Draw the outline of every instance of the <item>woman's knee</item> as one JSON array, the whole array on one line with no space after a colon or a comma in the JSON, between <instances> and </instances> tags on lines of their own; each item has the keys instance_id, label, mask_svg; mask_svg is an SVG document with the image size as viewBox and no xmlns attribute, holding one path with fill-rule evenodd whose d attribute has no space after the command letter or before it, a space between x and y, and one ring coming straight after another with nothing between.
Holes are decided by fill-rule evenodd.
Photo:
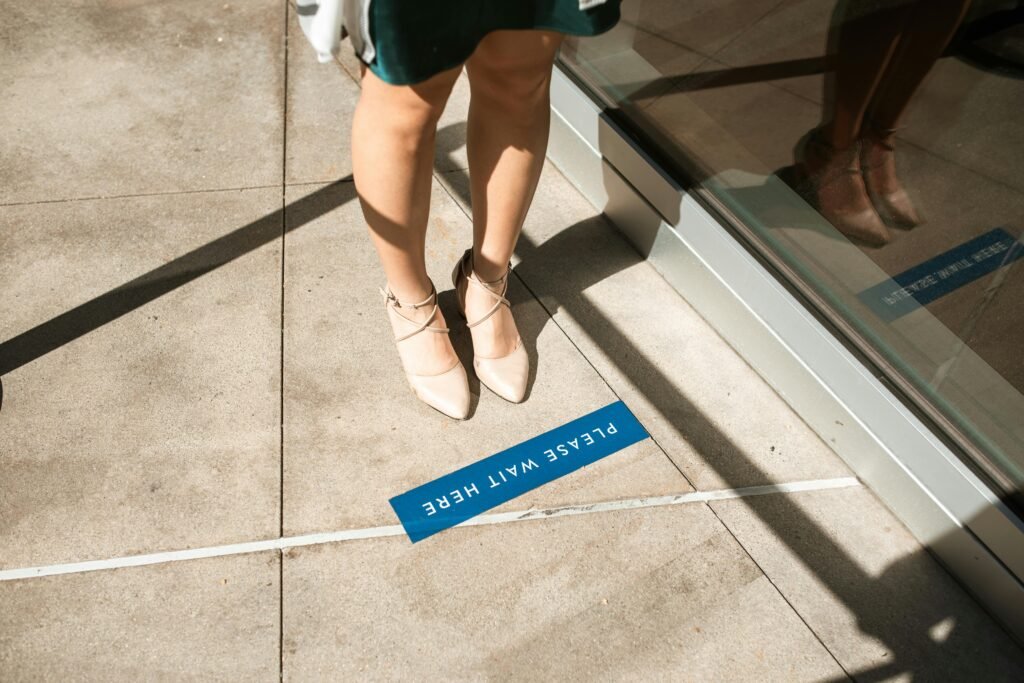
<instances>
[{"instance_id":1,"label":"woman's knee","mask_svg":"<svg viewBox=\"0 0 1024 683\"><path fill-rule=\"evenodd\" d=\"M360 105L367 105L375 110L375 115L399 120L414 128L422 126L436 125L443 112L453 87L462 69L461 64L459 67L442 72L422 82L410 85L393 85L385 82L368 69L363 71L362 90L360 98Z\"/></svg>"},{"instance_id":2,"label":"woman's knee","mask_svg":"<svg viewBox=\"0 0 1024 683\"><path fill-rule=\"evenodd\" d=\"M505 32L499 31L486 36L466 64L473 99L477 101L517 116L534 116L547 108L548 96L552 65L561 36L552 32L531 31L527 32Z\"/></svg>"}]
</instances>

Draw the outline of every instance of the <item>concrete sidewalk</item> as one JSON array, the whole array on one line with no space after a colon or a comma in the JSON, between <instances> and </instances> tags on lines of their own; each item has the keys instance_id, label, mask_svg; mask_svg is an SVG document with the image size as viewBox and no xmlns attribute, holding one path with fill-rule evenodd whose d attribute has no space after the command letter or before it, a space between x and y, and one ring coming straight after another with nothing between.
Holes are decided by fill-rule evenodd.
<instances>
[{"instance_id":1,"label":"concrete sidewalk","mask_svg":"<svg viewBox=\"0 0 1024 683\"><path fill-rule=\"evenodd\" d=\"M830 450L552 167L546 168L516 256L510 297L535 370L525 404L511 406L475 383L472 418L454 423L415 400L405 382L377 290L383 280L349 178L348 132L359 89L348 47L339 64L319 65L283 1L108 3L80 6L46 0L4 3L2 141L0 196L0 462L0 680L53 680L649 679L662 680L1022 680L1024 654L874 497ZM620 399L626 402L653 437L510 502L494 511L560 510L558 514L451 529L416 545L394 534L390 497ZM460 81L440 128L427 261L448 321L458 320L446 274L472 238L463 131L469 90ZM22 579L15 570L105 559L92 570ZM727 499L657 506L651 497L725 490ZM131 556L187 549L197 552L129 567ZM472 352L465 326L453 325L453 341L467 364ZM352 532L299 547L291 538L320 532Z\"/></svg>"}]
</instances>

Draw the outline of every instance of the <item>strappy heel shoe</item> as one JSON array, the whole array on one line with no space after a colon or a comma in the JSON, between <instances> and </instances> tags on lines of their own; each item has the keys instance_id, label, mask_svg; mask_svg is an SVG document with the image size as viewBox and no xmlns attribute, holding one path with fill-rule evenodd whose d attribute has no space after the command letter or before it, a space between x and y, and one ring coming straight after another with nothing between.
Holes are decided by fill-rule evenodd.
<instances>
[{"instance_id":1,"label":"strappy heel shoe","mask_svg":"<svg viewBox=\"0 0 1024 683\"><path fill-rule=\"evenodd\" d=\"M884 129L871 125L867 125L868 131L861 142L860 163L866 189L880 216L891 224L906 228L912 228L922 223L922 218L896 174L895 151L895 134L898 129Z\"/></svg>"},{"instance_id":2,"label":"strappy heel shoe","mask_svg":"<svg viewBox=\"0 0 1024 683\"><path fill-rule=\"evenodd\" d=\"M462 363L456 358L455 364L448 369L437 374L426 375L409 372L403 361L403 367L407 379L416 396L427 405L452 418L462 420L468 416L470 407L470 394L467 375ZM402 303L389 289L381 288L380 292L385 299L385 304L389 318L396 316L411 328L409 332L394 337L397 344L422 332L446 334L450 331L445 327L430 326L439 312L436 290L431 283L431 294L424 301L417 303ZM401 313L402 309L414 310L432 305L431 314L423 321L412 320Z\"/></svg>"},{"instance_id":3,"label":"strappy heel shoe","mask_svg":"<svg viewBox=\"0 0 1024 683\"><path fill-rule=\"evenodd\" d=\"M872 246L882 246L890 241L891 236L868 196L860 168L859 144L855 144L848 149L840 150L833 147L821 138L818 131L814 130L800 139L794 152L795 160L794 172L797 184L796 189L827 220L840 232Z\"/></svg>"},{"instance_id":4,"label":"strappy heel shoe","mask_svg":"<svg viewBox=\"0 0 1024 683\"><path fill-rule=\"evenodd\" d=\"M473 366L477 376L482 384L501 397L513 403L519 403L524 399L529 373L529 358L521 338L517 336L515 347L509 354L499 357L484 357L474 352ZM453 270L452 278L456 293L460 314L466 318L466 296L470 285L486 293L493 299L493 305L482 317L471 322L467 319L467 326L472 329L487 320L503 306L512 309L506 296L511 265L509 264L504 276L492 282L481 281L475 274L472 267L472 250L468 249Z\"/></svg>"}]
</instances>

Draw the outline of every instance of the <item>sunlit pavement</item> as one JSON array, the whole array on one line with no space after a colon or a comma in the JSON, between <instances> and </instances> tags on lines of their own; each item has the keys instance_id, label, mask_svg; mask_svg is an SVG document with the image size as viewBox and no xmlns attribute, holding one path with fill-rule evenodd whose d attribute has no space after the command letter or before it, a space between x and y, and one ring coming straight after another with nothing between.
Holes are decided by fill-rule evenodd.
<instances>
[{"instance_id":1,"label":"sunlit pavement","mask_svg":"<svg viewBox=\"0 0 1024 683\"><path fill-rule=\"evenodd\" d=\"M806 425L629 246L553 167L547 167L515 258L510 298L535 371L524 404L508 405L473 379L474 411L466 422L453 422L416 401L405 382L377 290L382 279L349 178L348 132L358 89L351 56L320 66L282 3L264 0L228 5L190 2L72 7L60 2L7 3L18 24L45 27L16 34L5 50L0 225L0 374L2 378L0 516L0 677L4 680L511 678L516 679L827 680L866 679L1021 680L1024 654ZM620 399L627 404L652 437L508 502L478 521L413 544L398 532L389 498ZM456 312L447 274L472 237L463 132L469 90L460 81L440 128L427 259L457 348L469 366L471 341ZM514 522L504 512L557 511Z\"/></svg>"}]
</instances>

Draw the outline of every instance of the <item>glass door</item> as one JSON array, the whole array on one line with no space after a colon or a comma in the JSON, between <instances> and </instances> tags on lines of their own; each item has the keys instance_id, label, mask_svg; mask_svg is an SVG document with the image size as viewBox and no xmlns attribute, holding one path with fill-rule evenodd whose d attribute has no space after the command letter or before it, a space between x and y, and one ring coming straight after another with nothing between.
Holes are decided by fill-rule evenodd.
<instances>
[{"instance_id":1,"label":"glass door","mask_svg":"<svg viewBox=\"0 0 1024 683\"><path fill-rule=\"evenodd\" d=\"M888 379L960 447L971 466L1020 512L1024 482L1024 286L1022 233L1024 214L1024 6L1016 2L970 2L966 0L751 0L744 2L633 0L623 3L621 24L605 35L565 44L562 64L610 107L612 116L654 156L687 183L887 375Z\"/></svg>"}]
</instances>

